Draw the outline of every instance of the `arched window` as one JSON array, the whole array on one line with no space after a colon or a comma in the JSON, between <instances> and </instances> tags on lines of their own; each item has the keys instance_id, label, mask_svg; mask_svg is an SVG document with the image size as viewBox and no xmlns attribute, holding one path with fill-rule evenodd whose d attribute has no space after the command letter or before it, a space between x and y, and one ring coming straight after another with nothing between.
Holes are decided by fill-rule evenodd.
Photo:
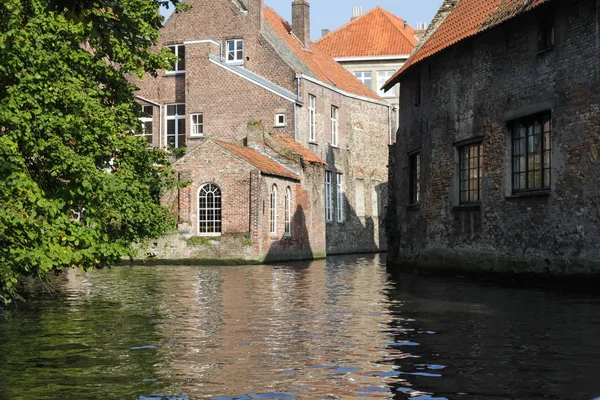
<instances>
[{"instance_id":1,"label":"arched window","mask_svg":"<svg viewBox=\"0 0 600 400\"><path fill-rule=\"evenodd\" d=\"M270 231L271 235L276 235L277 231L277 185L273 184L270 195L270 212L269 216L270 226Z\"/></svg>"},{"instance_id":2,"label":"arched window","mask_svg":"<svg viewBox=\"0 0 600 400\"><path fill-rule=\"evenodd\" d=\"M291 190L289 186L286 188L285 201L285 235L287 236L291 236Z\"/></svg>"},{"instance_id":3,"label":"arched window","mask_svg":"<svg viewBox=\"0 0 600 400\"><path fill-rule=\"evenodd\" d=\"M221 211L222 205L221 190L217 185L210 183L202 186L199 191L198 226L198 233L205 236L216 235L220 235L222 227L221 218L222 218Z\"/></svg>"}]
</instances>

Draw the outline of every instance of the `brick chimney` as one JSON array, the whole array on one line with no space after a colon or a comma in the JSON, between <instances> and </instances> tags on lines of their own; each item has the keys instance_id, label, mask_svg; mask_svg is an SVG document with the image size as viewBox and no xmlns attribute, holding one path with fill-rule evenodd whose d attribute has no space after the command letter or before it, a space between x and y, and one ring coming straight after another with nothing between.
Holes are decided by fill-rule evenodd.
<instances>
[{"instance_id":1,"label":"brick chimney","mask_svg":"<svg viewBox=\"0 0 600 400\"><path fill-rule=\"evenodd\" d=\"M294 0L292 4L292 31L295 35L303 44L306 49L308 49L310 44L310 8L309 4L307 0Z\"/></svg>"}]
</instances>

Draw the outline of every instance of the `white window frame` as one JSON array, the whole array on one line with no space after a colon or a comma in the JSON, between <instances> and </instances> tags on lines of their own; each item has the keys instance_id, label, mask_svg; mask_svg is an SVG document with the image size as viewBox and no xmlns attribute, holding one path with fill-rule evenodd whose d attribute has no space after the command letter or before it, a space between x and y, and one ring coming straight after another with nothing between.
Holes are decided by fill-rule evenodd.
<instances>
[{"instance_id":1,"label":"white window frame","mask_svg":"<svg viewBox=\"0 0 600 400\"><path fill-rule=\"evenodd\" d=\"M286 188L285 201L285 236L287 237L291 237L292 233L291 224L291 189L289 186Z\"/></svg>"},{"instance_id":2,"label":"white window frame","mask_svg":"<svg viewBox=\"0 0 600 400\"><path fill-rule=\"evenodd\" d=\"M334 147L338 147L339 145L339 111L338 107L332 105L331 108L331 146Z\"/></svg>"},{"instance_id":3,"label":"white window frame","mask_svg":"<svg viewBox=\"0 0 600 400\"><path fill-rule=\"evenodd\" d=\"M191 113L190 116L190 124L191 130L190 137L204 137L204 122L203 113ZM203 122L199 123L198 124L197 117L201 117ZM197 127L200 127L201 132L199 134L198 131ZM196 118L196 123L194 120L195 116Z\"/></svg>"},{"instance_id":4,"label":"white window frame","mask_svg":"<svg viewBox=\"0 0 600 400\"><path fill-rule=\"evenodd\" d=\"M309 94L309 105L308 109L309 113L309 142L316 143L316 96Z\"/></svg>"},{"instance_id":5,"label":"white window frame","mask_svg":"<svg viewBox=\"0 0 600 400\"><path fill-rule=\"evenodd\" d=\"M142 105L142 114L144 114L144 109L148 108L152 109L152 113L150 117L142 117L138 118L141 124L141 130L139 134L135 134L135 136L142 137L148 140L149 136L151 139L153 136L154 131L153 116L153 109L154 107L150 105ZM152 131L149 135L146 131L146 123L147 123L150 122L152 126ZM149 143L151 146L152 142L152 138Z\"/></svg>"},{"instance_id":6,"label":"white window frame","mask_svg":"<svg viewBox=\"0 0 600 400\"><path fill-rule=\"evenodd\" d=\"M337 209L337 222L344 222L344 202L343 195L344 193L343 188L343 173L337 173L336 176L337 203L336 205Z\"/></svg>"},{"instance_id":7,"label":"white window frame","mask_svg":"<svg viewBox=\"0 0 600 400\"><path fill-rule=\"evenodd\" d=\"M394 75L396 71L392 70L385 70L381 71L377 71L377 79L378 95L381 97L397 97L397 85L394 85L389 91L385 92L381 89L384 84Z\"/></svg>"},{"instance_id":8,"label":"white window frame","mask_svg":"<svg viewBox=\"0 0 600 400\"><path fill-rule=\"evenodd\" d=\"M269 217L270 235L273 236L277 236L277 186L278 185L274 184L271 186L270 199Z\"/></svg>"},{"instance_id":9,"label":"white window frame","mask_svg":"<svg viewBox=\"0 0 600 400\"><path fill-rule=\"evenodd\" d=\"M373 83L372 75L372 71L356 71L358 72L354 72L354 76L366 86L371 89L372 89L372 81ZM367 80L370 81L370 85L366 83ZM368 74L368 78L364 75Z\"/></svg>"},{"instance_id":10,"label":"white window frame","mask_svg":"<svg viewBox=\"0 0 600 400\"><path fill-rule=\"evenodd\" d=\"M185 45L183 44L178 44L176 45L172 45L166 46L166 47L174 49L174 53L178 58L180 53L180 49L183 49L183 62L184 66L181 70L180 68L180 64L182 61L180 60L176 62L175 61L174 70L167 69L165 72L167 74L173 75L177 74L181 74L185 73L185 65L186 61L185 54Z\"/></svg>"},{"instance_id":11,"label":"white window frame","mask_svg":"<svg viewBox=\"0 0 600 400\"><path fill-rule=\"evenodd\" d=\"M286 115L282 113L279 113L275 115L275 127L284 127L287 125L286 120ZM281 123L280 121L280 117L283 117L283 121Z\"/></svg>"},{"instance_id":12,"label":"white window frame","mask_svg":"<svg viewBox=\"0 0 600 400\"><path fill-rule=\"evenodd\" d=\"M217 185L213 183L207 183L202 185L201 185L197 192L198 208L197 207L198 213L197 217L198 225L197 230L199 236L222 236L223 220L222 209L223 211L222 193L221 188ZM213 232L201 232L200 207L200 194L203 189L208 186L214 186L213 190L211 192L215 198L215 201L218 197L218 208L213 205L212 209L208 207L203 209L204 210L213 212L213 219L206 219L207 227L210 226L207 224L212 224ZM218 209L219 218L214 217ZM217 227L217 222L218 224L218 230Z\"/></svg>"},{"instance_id":13,"label":"white window frame","mask_svg":"<svg viewBox=\"0 0 600 400\"><path fill-rule=\"evenodd\" d=\"M225 57L226 63L235 64L243 64L244 61L245 49L244 39L232 39L226 41L225 52ZM233 43L234 48L233 49L233 57L234 58L230 59L230 51L229 49L230 43ZM241 58L237 56L239 51L237 48L238 43L241 43Z\"/></svg>"},{"instance_id":14,"label":"white window frame","mask_svg":"<svg viewBox=\"0 0 600 400\"><path fill-rule=\"evenodd\" d=\"M325 171L325 214L326 222L333 222L332 191L332 171Z\"/></svg>"},{"instance_id":15,"label":"white window frame","mask_svg":"<svg viewBox=\"0 0 600 400\"><path fill-rule=\"evenodd\" d=\"M175 142L174 148L181 148L185 143L185 139L183 144L179 144L179 120L186 120L185 109L185 103L173 103L169 104L166 104L164 108L165 112L165 147L168 146L168 140L169 136L168 131L168 121L175 120L175 139L174 144ZM176 114L171 116L168 115L168 106L175 106ZM184 105L184 115L177 114L177 109L179 105ZM186 136L186 132L184 132L184 137ZM184 128L187 129L187 127Z\"/></svg>"}]
</instances>

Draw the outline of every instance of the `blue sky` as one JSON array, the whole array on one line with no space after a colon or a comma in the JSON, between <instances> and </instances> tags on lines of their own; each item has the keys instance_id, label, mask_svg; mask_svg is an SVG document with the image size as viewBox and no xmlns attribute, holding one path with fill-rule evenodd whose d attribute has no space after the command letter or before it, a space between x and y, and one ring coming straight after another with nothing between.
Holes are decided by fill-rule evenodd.
<instances>
[{"instance_id":1,"label":"blue sky","mask_svg":"<svg viewBox=\"0 0 600 400\"><path fill-rule=\"evenodd\" d=\"M330 0L310 0L311 12L311 36L314 41L320 37L322 29L329 29L333 31L349 21L352 14L352 8L355 6L363 6L363 14L378 5L405 20L414 28L418 22L427 22L429 23L443 2L442 0ZM292 0L265 0L265 4L271 7L284 18L289 21L291 20L291 6Z\"/></svg>"}]
</instances>

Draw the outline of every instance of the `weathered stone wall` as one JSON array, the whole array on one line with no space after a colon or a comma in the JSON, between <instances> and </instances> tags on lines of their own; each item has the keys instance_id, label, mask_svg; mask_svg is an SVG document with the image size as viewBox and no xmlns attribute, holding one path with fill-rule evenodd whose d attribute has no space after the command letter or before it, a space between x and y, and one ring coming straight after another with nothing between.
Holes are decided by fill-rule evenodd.
<instances>
[{"instance_id":1,"label":"weathered stone wall","mask_svg":"<svg viewBox=\"0 0 600 400\"><path fill-rule=\"evenodd\" d=\"M403 88L400 101L402 113L396 146L391 155L393 196L389 219L396 222L388 230L390 236L391 262L404 265L512 272L527 272L565 274L600 273L600 3L596 0L552 1L555 11L555 46L551 51L538 52L537 42L538 22L544 6L443 51L408 71L400 81ZM509 121L544 111L552 111L552 133L551 190L547 192L520 194L512 193ZM460 207L458 199L457 142L481 136L484 140L482 201L479 205ZM421 151L421 200L419 205L409 207L409 152ZM417 76L421 79L421 104L415 107L414 100Z\"/></svg>"},{"instance_id":2,"label":"weathered stone wall","mask_svg":"<svg viewBox=\"0 0 600 400\"><path fill-rule=\"evenodd\" d=\"M381 251L386 250L386 243L382 226L387 200L386 188L387 178L387 158L390 129L390 124L394 123L394 116L387 106L371 102L354 99L335 92L321 85L305 80L302 89L304 105L297 110L297 140L327 162L327 170L332 172L332 186L334 215L337 209L337 198L336 173L343 173L344 220L339 222L335 214L333 221L327 222L327 254ZM316 97L316 139L313 143L309 141L309 121L308 98L310 94ZM331 146L331 106L338 106L339 124L339 142L337 147ZM360 209L365 209L364 213L357 214L356 186L358 179L362 182L365 194ZM324 197L324 177L318 189Z\"/></svg>"}]
</instances>

